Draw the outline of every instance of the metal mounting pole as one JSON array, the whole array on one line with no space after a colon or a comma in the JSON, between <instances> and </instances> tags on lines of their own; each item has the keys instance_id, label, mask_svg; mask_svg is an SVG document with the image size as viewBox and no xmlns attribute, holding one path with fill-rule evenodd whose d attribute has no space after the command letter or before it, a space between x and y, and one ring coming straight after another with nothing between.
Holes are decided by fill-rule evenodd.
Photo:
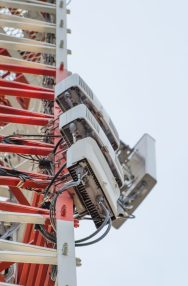
<instances>
[{"instance_id":1,"label":"metal mounting pole","mask_svg":"<svg viewBox=\"0 0 188 286\"><path fill-rule=\"evenodd\" d=\"M77 286L76 271L75 246L74 231L73 206L73 201L68 193L64 193L58 198L56 206L56 211L57 243L57 250L58 272L58 286ZM66 77L67 73L67 27L66 20L67 16L66 1L58 0L56 2L56 68L56 81L57 83L61 80ZM56 119L60 111L58 106L55 104L54 114ZM58 159L58 154L56 159L55 157L56 162ZM58 166L56 171L57 171L60 166ZM62 164L64 162L59 162Z\"/></svg>"}]
</instances>

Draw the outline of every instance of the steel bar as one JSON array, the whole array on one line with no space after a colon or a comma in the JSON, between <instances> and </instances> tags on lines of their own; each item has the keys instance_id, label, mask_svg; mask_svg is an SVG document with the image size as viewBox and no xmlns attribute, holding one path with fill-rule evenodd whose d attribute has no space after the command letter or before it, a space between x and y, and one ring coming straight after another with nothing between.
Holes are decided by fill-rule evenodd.
<instances>
[{"instance_id":1,"label":"steel bar","mask_svg":"<svg viewBox=\"0 0 188 286\"><path fill-rule=\"evenodd\" d=\"M47 25L41 25L37 23L26 22L24 21L22 22L11 20L0 19L0 27L11 27L28 31L32 31L44 33L50 33L55 34L56 30L56 28L55 26Z\"/></svg>"},{"instance_id":2,"label":"steel bar","mask_svg":"<svg viewBox=\"0 0 188 286\"><path fill-rule=\"evenodd\" d=\"M41 25L47 25L53 27L57 26L56 25L56 24L40 20L36 19L29 18L24 16L24 17L16 15L10 14L3 14L1 11L0 14L0 18L6 20L19 21L17 22L28 23L28 22L31 23Z\"/></svg>"},{"instance_id":3,"label":"steel bar","mask_svg":"<svg viewBox=\"0 0 188 286\"><path fill-rule=\"evenodd\" d=\"M52 151L54 147L54 145L52 144L47 143L34 140L29 140L22 138L24 137L8 136L9 137L5 136L1 136L0 134L0 142L8 144L14 144L15 142L15 146L17 142L18 145L31 146L33 146L37 148L38 147L51 148ZM12 143L8 143L5 141L9 139L8 138L14 142Z\"/></svg>"},{"instance_id":4,"label":"steel bar","mask_svg":"<svg viewBox=\"0 0 188 286\"><path fill-rule=\"evenodd\" d=\"M48 2L45 0L44 1L40 0L19 0L17 1L24 2L29 2L39 4L50 6L55 7L55 4Z\"/></svg>"},{"instance_id":5,"label":"steel bar","mask_svg":"<svg viewBox=\"0 0 188 286\"><path fill-rule=\"evenodd\" d=\"M19 73L25 73L39 75L50 76L55 77L56 75L56 70L52 68L53 69L46 68L42 68L34 67L34 64L33 67L23 66L18 65L14 64L12 64L0 63L0 69L2 70L14 72Z\"/></svg>"},{"instance_id":6,"label":"steel bar","mask_svg":"<svg viewBox=\"0 0 188 286\"><path fill-rule=\"evenodd\" d=\"M22 213L22 214L14 212L0 211L0 221L2 222L11 223L32 224L39 224L44 225L46 221L46 219L49 219L49 216L42 215L36 214L32 214ZM2 249L1 246L1 239L0 242L0 249Z\"/></svg>"},{"instance_id":7,"label":"steel bar","mask_svg":"<svg viewBox=\"0 0 188 286\"><path fill-rule=\"evenodd\" d=\"M26 110L14 108L9 106L1 105L0 103L0 113L6 114L19 115L35 117L44 118L52 119L53 117L53 115L49 115L47 114L34 112Z\"/></svg>"},{"instance_id":8,"label":"steel bar","mask_svg":"<svg viewBox=\"0 0 188 286\"><path fill-rule=\"evenodd\" d=\"M23 173L31 177L32 178L47 180L53 179L52 178L52 177L46 174L38 173L31 172L27 172L22 170L19 170L20 173ZM0 167L3 169L8 171L7 172L8 172L12 170L15 170L7 167L2 166L4 167Z\"/></svg>"},{"instance_id":9,"label":"steel bar","mask_svg":"<svg viewBox=\"0 0 188 286\"><path fill-rule=\"evenodd\" d=\"M4 144L0 143L0 152L13 153L19 154L32 155L47 156L51 153L53 149L51 148L35 146L26 146L22 145L8 144ZM1 121L1 113L0 115L0 123ZM25 123L23 124L27 124L29 123Z\"/></svg>"},{"instance_id":10,"label":"steel bar","mask_svg":"<svg viewBox=\"0 0 188 286\"><path fill-rule=\"evenodd\" d=\"M7 262L0 262L0 272L1 272L6 269L10 267L12 264L13 263Z\"/></svg>"},{"instance_id":11,"label":"steel bar","mask_svg":"<svg viewBox=\"0 0 188 286\"><path fill-rule=\"evenodd\" d=\"M56 10L55 5L54 6L50 5L40 4L27 3L22 1L14 1L4 0L0 0L0 5L1 7L12 8L26 10L37 12L39 12L50 13L55 14Z\"/></svg>"},{"instance_id":12,"label":"steel bar","mask_svg":"<svg viewBox=\"0 0 188 286\"><path fill-rule=\"evenodd\" d=\"M18 97L39 99L52 100L50 101L54 100L54 93L50 92L52 93L41 91L29 90L25 89L21 89L5 87L0 87L0 95L3 96L7 95L10 96L18 96ZM1 69L1 65L0 63L0 67Z\"/></svg>"},{"instance_id":13,"label":"steel bar","mask_svg":"<svg viewBox=\"0 0 188 286\"><path fill-rule=\"evenodd\" d=\"M20 189L16 187L9 187L9 190L14 196L18 202L19 204L28 205L26 206L31 206L28 200Z\"/></svg>"},{"instance_id":14,"label":"steel bar","mask_svg":"<svg viewBox=\"0 0 188 286\"><path fill-rule=\"evenodd\" d=\"M38 53L43 53L55 55L56 49L55 51L55 47L46 46L46 45L39 43L40 44L35 44L23 43L12 41L0 40L0 45L2 48L11 49L12 49L31 52Z\"/></svg>"},{"instance_id":15,"label":"steel bar","mask_svg":"<svg viewBox=\"0 0 188 286\"><path fill-rule=\"evenodd\" d=\"M17 115L12 116L11 114L0 114L0 122L7 123L27 124L32 125L39 126L43 126L47 125L50 121L49 119L36 117L21 116ZM8 146L6 144L7 148L8 150ZM7 151L2 151L5 152Z\"/></svg>"},{"instance_id":16,"label":"steel bar","mask_svg":"<svg viewBox=\"0 0 188 286\"><path fill-rule=\"evenodd\" d=\"M55 49L55 45L53 44L48 43L44 41L33 40L33 39L21 37L16 37L12 36L2 33L0 33L0 40L5 41L23 44L35 45L38 46L38 45L49 48L54 49Z\"/></svg>"},{"instance_id":17,"label":"steel bar","mask_svg":"<svg viewBox=\"0 0 188 286\"><path fill-rule=\"evenodd\" d=\"M14 57L11 57L7 55L0 55L0 63L3 64L17 65L19 67L23 66L23 68L30 68L35 69L35 68L43 71L43 70L48 72L48 71L52 73L52 71L55 77L55 70L53 66L51 66L44 64L36 62L26 60Z\"/></svg>"},{"instance_id":18,"label":"steel bar","mask_svg":"<svg viewBox=\"0 0 188 286\"><path fill-rule=\"evenodd\" d=\"M9 250L16 251L27 252L40 253L38 252L45 254L55 254L56 252L56 250L51 248L42 247L34 245L23 243L12 241L4 240L0 239L0 249L3 250L3 249L6 250L11 251ZM33 216L39 217L41 216L42 218L42 215L34 215Z\"/></svg>"},{"instance_id":19,"label":"steel bar","mask_svg":"<svg viewBox=\"0 0 188 286\"><path fill-rule=\"evenodd\" d=\"M0 135L0 142L4 143L5 144L9 144L14 145L14 144L18 146L19 145L23 145L23 147L30 146L32 146L36 148L40 147L43 148L49 148L49 150L53 151L54 145L47 143L34 140L28 140L24 139L21 137L17 137L13 136L9 137L3 136ZM14 142L8 143L5 141L9 139L8 138L12 140ZM47 150L45 149L44 149L45 151ZM36 155L38 155L37 153Z\"/></svg>"},{"instance_id":20,"label":"steel bar","mask_svg":"<svg viewBox=\"0 0 188 286\"><path fill-rule=\"evenodd\" d=\"M47 181L39 180L35 179L34 181L29 179L23 182L23 181L18 178L14 177L6 176L0 176L0 185L7 186L23 188L30 188L38 190L44 189L50 182L51 181Z\"/></svg>"},{"instance_id":21,"label":"steel bar","mask_svg":"<svg viewBox=\"0 0 188 286\"><path fill-rule=\"evenodd\" d=\"M0 200L0 210L3 211L22 213L36 214L40 214L49 215L49 210L35 207L30 206L26 206L13 203L5 202L1 202Z\"/></svg>"},{"instance_id":22,"label":"steel bar","mask_svg":"<svg viewBox=\"0 0 188 286\"><path fill-rule=\"evenodd\" d=\"M55 254L46 254L40 253L24 252L20 252L4 251L0 251L0 261L12 262L19 263L29 263L40 264L57 265L57 255Z\"/></svg>"},{"instance_id":23,"label":"steel bar","mask_svg":"<svg viewBox=\"0 0 188 286\"><path fill-rule=\"evenodd\" d=\"M21 83L22 82L11 81L0 79L0 87L14 88L21 89L37 91L42 91L47 93L49 93L47 92L51 93L54 91L51 89L45 88L37 86L35 86L27 84ZM1 56L0 59L1 61Z\"/></svg>"}]
</instances>

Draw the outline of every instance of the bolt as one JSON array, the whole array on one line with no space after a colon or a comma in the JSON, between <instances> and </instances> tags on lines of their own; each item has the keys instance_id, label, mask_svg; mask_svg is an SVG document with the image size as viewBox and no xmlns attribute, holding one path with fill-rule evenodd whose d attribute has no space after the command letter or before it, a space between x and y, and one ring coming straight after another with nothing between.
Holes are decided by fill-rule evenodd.
<instances>
[{"instance_id":1,"label":"bolt","mask_svg":"<svg viewBox=\"0 0 188 286\"><path fill-rule=\"evenodd\" d=\"M60 48L63 48L64 46L64 41L62 39L60 42Z\"/></svg>"},{"instance_id":2,"label":"bolt","mask_svg":"<svg viewBox=\"0 0 188 286\"><path fill-rule=\"evenodd\" d=\"M60 22L60 27L63 28L64 26L64 21L62 19Z\"/></svg>"},{"instance_id":3,"label":"bolt","mask_svg":"<svg viewBox=\"0 0 188 286\"><path fill-rule=\"evenodd\" d=\"M60 8L63 8L64 4L63 1L60 1Z\"/></svg>"},{"instance_id":4,"label":"bolt","mask_svg":"<svg viewBox=\"0 0 188 286\"><path fill-rule=\"evenodd\" d=\"M66 205L63 205L61 209L61 216L64 217L66 216Z\"/></svg>"},{"instance_id":5,"label":"bolt","mask_svg":"<svg viewBox=\"0 0 188 286\"><path fill-rule=\"evenodd\" d=\"M68 254L68 243L64 243L63 245L62 254L65 256L69 255Z\"/></svg>"}]
</instances>

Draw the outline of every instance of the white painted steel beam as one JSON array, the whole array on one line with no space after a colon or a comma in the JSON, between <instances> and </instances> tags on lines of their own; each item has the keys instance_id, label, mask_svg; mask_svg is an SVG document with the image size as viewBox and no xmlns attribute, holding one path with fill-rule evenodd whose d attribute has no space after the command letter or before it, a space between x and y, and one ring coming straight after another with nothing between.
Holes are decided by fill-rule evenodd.
<instances>
[{"instance_id":1,"label":"white painted steel beam","mask_svg":"<svg viewBox=\"0 0 188 286\"><path fill-rule=\"evenodd\" d=\"M14 42L23 44L40 45L45 46L49 48L55 48L55 45L54 44L50 44L45 42L35 40L27 38L20 38L12 36L10 36L6 34L0 33L0 40L3 40L13 42L14 40Z\"/></svg>"},{"instance_id":2,"label":"white painted steel beam","mask_svg":"<svg viewBox=\"0 0 188 286\"><path fill-rule=\"evenodd\" d=\"M0 261L12 262L19 263L27 263L38 264L57 265L57 257L55 253L53 254L34 253L29 252L5 251L0 251Z\"/></svg>"},{"instance_id":3,"label":"white painted steel beam","mask_svg":"<svg viewBox=\"0 0 188 286\"><path fill-rule=\"evenodd\" d=\"M20 2L28 2L32 3L45 5L54 7L55 5L55 4L47 2L47 1L33 0L17 0ZM14 1L16 0L12 0Z\"/></svg>"},{"instance_id":4,"label":"white painted steel beam","mask_svg":"<svg viewBox=\"0 0 188 286\"><path fill-rule=\"evenodd\" d=\"M56 30L56 28L55 26L47 25L41 25L36 23L21 21L20 22L18 21L10 20L0 19L0 26L3 27L11 27L17 29L23 29L23 30L39 32L46 33L51 33L55 34Z\"/></svg>"},{"instance_id":5,"label":"white painted steel beam","mask_svg":"<svg viewBox=\"0 0 188 286\"><path fill-rule=\"evenodd\" d=\"M0 62L2 63L11 64L15 64L21 66L27 67L40 68L44 68L53 69L53 66L43 64L36 62L29 61L18 58L11 57L5 56L0 55Z\"/></svg>"},{"instance_id":6,"label":"white painted steel beam","mask_svg":"<svg viewBox=\"0 0 188 286\"><path fill-rule=\"evenodd\" d=\"M56 12L56 6L54 5L46 5L45 1L43 4L37 4L37 2L33 3L28 3L24 1L18 1L4 0L0 0L0 5L1 7L10 8L20 9L25 10L37 12L41 12L55 14Z\"/></svg>"},{"instance_id":7,"label":"white painted steel beam","mask_svg":"<svg viewBox=\"0 0 188 286\"><path fill-rule=\"evenodd\" d=\"M28 23L26 22L42 25L46 25L54 27L56 26L56 24L40 20L30 18L26 17L23 17L11 14L4 14L0 12L0 18L2 19L16 21L24 23Z\"/></svg>"},{"instance_id":8,"label":"white painted steel beam","mask_svg":"<svg viewBox=\"0 0 188 286\"><path fill-rule=\"evenodd\" d=\"M0 40L0 44L1 48L9 49L13 49L23 51L27 51L37 53L42 53L51 54L55 55L56 52L56 48L54 47L44 45L40 44L36 45L25 43L21 43L17 41L14 42L13 40L12 42L10 41Z\"/></svg>"},{"instance_id":9,"label":"white painted steel beam","mask_svg":"<svg viewBox=\"0 0 188 286\"><path fill-rule=\"evenodd\" d=\"M40 253L48 255L49 254L56 254L56 250L54 249L37 246L29 244L22 243L13 241L11 241L0 239L0 250L14 251L21 252L25 252L30 253L28 252L37 253L41 252Z\"/></svg>"},{"instance_id":10,"label":"white painted steel beam","mask_svg":"<svg viewBox=\"0 0 188 286\"><path fill-rule=\"evenodd\" d=\"M44 215L36 214L20 213L12 212L0 211L0 221L3 222L10 222L15 223L28 224L26 223L33 224L45 224L46 218Z\"/></svg>"},{"instance_id":11,"label":"white painted steel beam","mask_svg":"<svg viewBox=\"0 0 188 286\"><path fill-rule=\"evenodd\" d=\"M52 257L53 259L53 263L48 263L50 264L56 265L57 263L57 250L55 249L42 247L29 244L22 243L13 241L4 240L0 239L0 261L11 261L8 259L11 259L9 254L12 253L14 257L14 258L18 259L17 256L19 252L23 257L25 253L26 255L26 260L28 256L28 255L32 257L33 257L32 254L39 255L44 255L47 257ZM80 265L81 267L81 260L78 258L72 258L76 260L74 260L74 264L79 267ZM6 255L6 259L3 260L1 257L1 252L2 254L3 252L4 258ZM61 250L60 253L61 255L63 252L63 250ZM12 260L12 262L17 262L17 260L16 261ZM55 260L56 257L56 262ZM15 257L14 255L15 253Z\"/></svg>"}]
</instances>

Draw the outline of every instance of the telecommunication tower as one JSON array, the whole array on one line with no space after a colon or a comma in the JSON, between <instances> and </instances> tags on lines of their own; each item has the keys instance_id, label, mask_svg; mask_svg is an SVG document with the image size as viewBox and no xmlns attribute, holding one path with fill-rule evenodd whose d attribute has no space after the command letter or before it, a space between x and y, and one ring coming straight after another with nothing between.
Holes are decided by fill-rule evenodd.
<instances>
[{"instance_id":1,"label":"telecommunication tower","mask_svg":"<svg viewBox=\"0 0 188 286\"><path fill-rule=\"evenodd\" d=\"M81 266L81 260L75 256L75 248L97 243L107 235L112 227L119 229L127 219L133 218L135 209L139 206L156 183L155 164L155 143L153 138L146 133L134 147L130 147L119 139L119 135L110 117L92 90L78 74L72 74L67 68L67 56L72 53L67 46L67 35L72 31L67 27L68 3L64 0L0 0L0 155L0 285L53 286L77 286L76 267ZM96 227L96 231L90 235L76 241L73 234L83 219L92 221Z\"/></svg>"}]
</instances>

